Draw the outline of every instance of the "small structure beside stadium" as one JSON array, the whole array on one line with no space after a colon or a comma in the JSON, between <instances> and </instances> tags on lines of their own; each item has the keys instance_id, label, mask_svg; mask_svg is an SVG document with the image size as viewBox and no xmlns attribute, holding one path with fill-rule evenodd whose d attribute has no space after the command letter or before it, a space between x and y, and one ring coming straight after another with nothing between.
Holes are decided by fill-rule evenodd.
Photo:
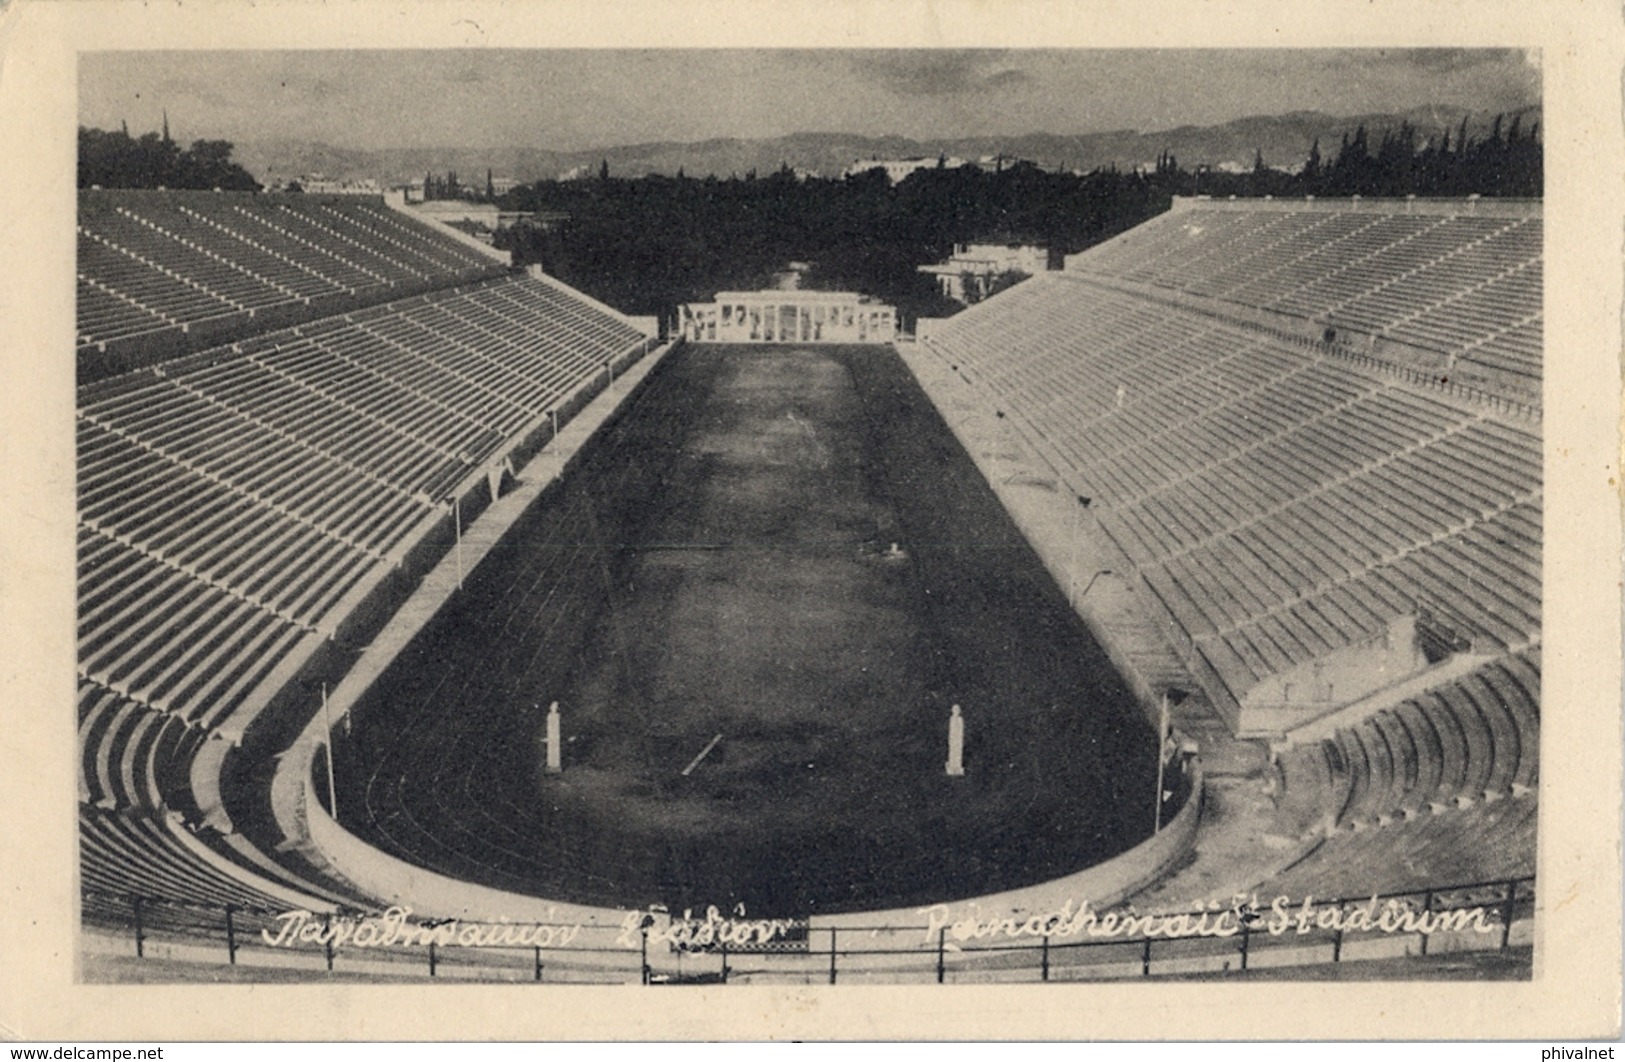
<instances>
[{"instance_id":1,"label":"small structure beside stadium","mask_svg":"<svg viewBox=\"0 0 1625 1062\"><path fill-rule=\"evenodd\" d=\"M945 296L967 305L985 298L990 294L997 277L1009 274L1036 275L1049 269L1047 248L1033 245L986 243L957 243L952 256L941 262L917 266L919 272L934 276L940 292Z\"/></svg>"},{"instance_id":2,"label":"small structure beside stadium","mask_svg":"<svg viewBox=\"0 0 1625 1062\"><path fill-rule=\"evenodd\" d=\"M841 292L767 290L751 292L719 292L714 302L682 304L679 308L678 335L697 342L750 343L891 343L896 337L897 321L895 308L854 292Z\"/></svg>"}]
</instances>

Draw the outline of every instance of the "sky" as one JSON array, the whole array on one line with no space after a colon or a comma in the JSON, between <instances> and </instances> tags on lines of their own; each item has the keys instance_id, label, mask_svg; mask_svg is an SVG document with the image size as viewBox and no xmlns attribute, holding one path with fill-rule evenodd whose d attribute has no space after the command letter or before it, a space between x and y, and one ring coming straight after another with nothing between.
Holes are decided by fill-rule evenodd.
<instances>
[{"instance_id":1,"label":"sky","mask_svg":"<svg viewBox=\"0 0 1625 1062\"><path fill-rule=\"evenodd\" d=\"M529 146L569 151L659 141L770 137L797 132L837 132L917 138L1166 129L1305 109L1337 115L1396 112L1431 104L1501 112L1540 103L1539 54L1491 49L1278 50L873 50L528 50L91 52L80 54L80 123L107 129L126 121L133 134L158 128L166 108L175 139L224 138L238 143L301 139L358 149Z\"/></svg>"}]
</instances>

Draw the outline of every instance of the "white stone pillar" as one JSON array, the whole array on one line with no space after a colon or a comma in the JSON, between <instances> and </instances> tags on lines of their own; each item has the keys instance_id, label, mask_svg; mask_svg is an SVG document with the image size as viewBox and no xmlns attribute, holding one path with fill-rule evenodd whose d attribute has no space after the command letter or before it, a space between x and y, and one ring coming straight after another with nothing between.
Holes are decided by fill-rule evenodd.
<instances>
[{"instance_id":1,"label":"white stone pillar","mask_svg":"<svg viewBox=\"0 0 1625 1062\"><path fill-rule=\"evenodd\" d=\"M964 722L959 704L952 705L948 728L948 755L946 765L946 774L951 777L960 777L964 775L963 757L964 737Z\"/></svg>"},{"instance_id":2,"label":"white stone pillar","mask_svg":"<svg viewBox=\"0 0 1625 1062\"><path fill-rule=\"evenodd\" d=\"M560 716L558 702L554 701L550 705L546 722L546 764L548 773L560 773L562 769L562 758Z\"/></svg>"}]
</instances>

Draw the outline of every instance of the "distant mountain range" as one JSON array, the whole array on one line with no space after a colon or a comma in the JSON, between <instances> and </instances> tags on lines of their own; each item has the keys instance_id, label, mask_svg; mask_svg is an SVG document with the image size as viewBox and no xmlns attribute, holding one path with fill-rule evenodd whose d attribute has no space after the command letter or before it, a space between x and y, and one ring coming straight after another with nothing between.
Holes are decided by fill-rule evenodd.
<instances>
[{"instance_id":1,"label":"distant mountain range","mask_svg":"<svg viewBox=\"0 0 1625 1062\"><path fill-rule=\"evenodd\" d=\"M870 137L837 133L802 133L762 139L720 138L691 143L661 142L565 152L525 146L484 149L350 149L312 141L290 140L237 143L234 158L264 183L310 174L350 180L370 178L392 185L454 170L465 184L483 184L487 168L500 178L525 181L595 173L606 160L613 176L634 177L651 173L729 176L755 170L764 176L785 164L802 171L837 177L856 160L947 156L971 160L999 155L1030 160L1047 169L1090 169L1113 165L1123 170L1152 163L1162 151L1172 151L1184 168L1199 164L1251 167L1256 150L1270 167L1298 169L1317 137L1323 159L1334 158L1341 137L1364 124L1375 147L1383 132L1409 121L1423 138L1455 130L1466 116L1470 135L1485 135L1495 114L1432 106L1402 113L1335 116L1310 111L1244 118L1213 126L1187 126L1152 132L1126 130L1068 135L1046 133L921 140L898 136ZM1538 106L1518 113L1526 129L1541 116Z\"/></svg>"}]
</instances>

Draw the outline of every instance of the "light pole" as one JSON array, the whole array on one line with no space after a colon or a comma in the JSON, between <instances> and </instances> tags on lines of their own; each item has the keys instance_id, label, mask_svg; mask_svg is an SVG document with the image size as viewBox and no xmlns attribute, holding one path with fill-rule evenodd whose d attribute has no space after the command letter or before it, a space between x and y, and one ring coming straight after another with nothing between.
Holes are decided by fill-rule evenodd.
<instances>
[{"instance_id":1,"label":"light pole","mask_svg":"<svg viewBox=\"0 0 1625 1062\"><path fill-rule=\"evenodd\" d=\"M457 588L462 590L464 582L462 544L460 513L460 498L454 497L452 505L455 529L455 557L457 576Z\"/></svg>"},{"instance_id":2,"label":"light pole","mask_svg":"<svg viewBox=\"0 0 1625 1062\"><path fill-rule=\"evenodd\" d=\"M326 681L323 681L321 689L322 707L327 738L325 745L327 776L329 787L330 812L336 823L338 819L334 758L334 736Z\"/></svg>"},{"instance_id":3,"label":"light pole","mask_svg":"<svg viewBox=\"0 0 1625 1062\"><path fill-rule=\"evenodd\" d=\"M1166 748L1169 723L1169 695L1165 689L1162 694L1157 739L1158 765L1155 798L1154 835L1160 832L1162 820L1163 789L1165 780Z\"/></svg>"},{"instance_id":4,"label":"light pole","mask_svg":"<svg viewBox=\"0 0 1625 1062\"><path fill-rule=\"evenodd\" d=\"M1070 546L1070 557L1068 568L1069 597L1072 607L1076 608L1083 596L1076 593L1077 581L1076 577L1077 571L1079 543L1084 533L1083 513L1091 504L1092 499L1081 495L1075 495L1078 506L1074 511L1074 526Z\"/></svg>"},{"instance_id":5,"label":"light pole","mask_svg":"<svg viewBox=\"0 0 1625 1062\"><path fill-rule=\"evenodd\" d=\"M1157 741L1158 766L1155 799L1154 834L1159 833L1162 825L1162 805L1164 801L1164 789L1168 742L1171 735L1170 704L1182 703L1188 694L1182 690L1165 688L1162 692Z\"/></svg>"}]
</instances>

